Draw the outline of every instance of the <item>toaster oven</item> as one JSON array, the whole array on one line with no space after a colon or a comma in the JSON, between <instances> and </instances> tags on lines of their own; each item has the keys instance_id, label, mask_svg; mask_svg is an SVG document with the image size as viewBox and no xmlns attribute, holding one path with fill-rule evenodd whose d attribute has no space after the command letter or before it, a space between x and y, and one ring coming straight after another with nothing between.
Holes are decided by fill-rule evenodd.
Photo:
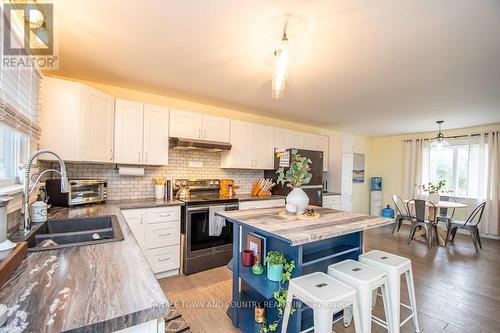
<instances>
[{"instance_id":1,"label":"toaster oven","mask_svg":"<svg viewBox=\"0 0 500 333\"><path fill-rule=\"evenodd\" d=\"M48 179L46 182L46 192L49 198L48 202L55 206L70 206L94 203L106 202L107 182L108 181L100 179L75 179L69 180L70 187L68 193L61 193L60 189L61 185L60 179Z\"/></svg>"}]
</instances>

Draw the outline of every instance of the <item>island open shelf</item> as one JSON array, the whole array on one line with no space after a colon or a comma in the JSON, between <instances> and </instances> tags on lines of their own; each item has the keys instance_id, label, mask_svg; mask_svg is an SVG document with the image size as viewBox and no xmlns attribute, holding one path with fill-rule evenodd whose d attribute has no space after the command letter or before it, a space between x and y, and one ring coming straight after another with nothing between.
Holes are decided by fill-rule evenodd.
<instances>
[{"instance_id":1,"label":"island open shelf","mask_svg":"<svg viewBox=\"0 0 500 333\"><path fill-rule=\"evenodd\" d=\"M276 208L221 212L217 214L226 218L228 222L233 224L233 257L227 267L233 272L233 290L231 307L227 312L235 327L246 333L258 333L261 325L254 321L254 308L257 303L274 304L274 294L279 288L279 283L267 279L265 271L263 275L253 275L251 267L243 266L241 258L241 251L246 248L248 234L252 233L265 239L266 251L279 251L285 256L288 262L294 260L295 268L292 273L292 278L318 271L326 272L329 265L347 259L357 260L363 249L363 230L392 223L392 220L315 207L322 217L315 220L306 220L294 221L284 220L277 215L280 209ZM312 327L313 323L312 310L304 305L290 317L288 332L298 332ZM278 318L278 308L269 305L266 309L266 320L269 324ZM282 326L277 329L278 333Z\"/></svg>"}]
</instances>

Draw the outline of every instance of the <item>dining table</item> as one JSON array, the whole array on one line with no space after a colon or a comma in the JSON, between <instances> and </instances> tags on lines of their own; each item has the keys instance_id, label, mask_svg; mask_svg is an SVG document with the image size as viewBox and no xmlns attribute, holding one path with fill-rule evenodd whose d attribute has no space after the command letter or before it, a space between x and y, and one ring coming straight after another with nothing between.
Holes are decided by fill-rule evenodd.
<instances>
[{"instance_id":1,"label":"dining table","mask_svg":"<svg viewBox=\"0 0 500 333\"><path fill-rule=\"evenodd\" d=\"M435 221L437 212L435 211L442 208L451 209L461 209L469 207L467 204L453 201L445 201L441 200L437 203L431 203L430 201L426 201L426 207L428 207L428 221ZM438 244L441 246L445 246L445 242L447 230L442 228L438 225L437 229L438 231ZM421 229L415 233L415 236L421 236L425 234L425 230ZM405 200L405 202L408 206L413 205L413 200Z\"/></svg>"}]
</instances>

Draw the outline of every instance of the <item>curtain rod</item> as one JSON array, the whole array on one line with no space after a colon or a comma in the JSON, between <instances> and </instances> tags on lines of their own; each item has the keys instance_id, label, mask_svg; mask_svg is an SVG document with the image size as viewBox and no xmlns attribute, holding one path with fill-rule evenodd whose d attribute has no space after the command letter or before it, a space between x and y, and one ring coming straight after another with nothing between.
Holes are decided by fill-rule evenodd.
<instances>
[{"instance_id":1,"label":"curtain rod","mask_svg":"<svg viewBox=\"0 0 500 333\"><path fill-rule=\"evenodd\" d=\"M488 132L483 133L485 134L477 133L476 133L468 135L464 135L446 136L443 138L447 139L455 139L462 138L473 137L482 136L480 135L488 136ZM401 141L403 142L411 142L415 140L419 140L418 138L416 139L405 139ZM421 139L424 141L434 140L436 138L423 138L425 139ZM493 132L498 134L500 132L496 131L493 131Z\"/></svg>"}]
</instances>

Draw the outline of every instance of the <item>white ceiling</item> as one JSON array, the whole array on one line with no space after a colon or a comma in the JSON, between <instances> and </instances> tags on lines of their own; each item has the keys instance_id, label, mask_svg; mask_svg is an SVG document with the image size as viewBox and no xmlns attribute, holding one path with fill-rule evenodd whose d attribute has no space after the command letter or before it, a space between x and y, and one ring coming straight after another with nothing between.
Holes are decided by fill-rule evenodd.
<instances>
[{"instance_id":1,"label":"white ceiling","mask_svg":"<svg viewBox=\"0 0 500 333\"><path fill-rule=\"evenodd\" d=\"M55 5L56 15L59 20L60 75L122 86L294 121L372 136L435 130L434 120L445 120L445 128L456 128L500 122L500 0L418 0L396 1L312 0L306 1L284 0L216 0L180 1L152 0L56 0ZM288 34L292 56L285 97L279 100L271 99L272 51L278 46L286 14L289 18Z\"/></svg>"}]
</instances>

